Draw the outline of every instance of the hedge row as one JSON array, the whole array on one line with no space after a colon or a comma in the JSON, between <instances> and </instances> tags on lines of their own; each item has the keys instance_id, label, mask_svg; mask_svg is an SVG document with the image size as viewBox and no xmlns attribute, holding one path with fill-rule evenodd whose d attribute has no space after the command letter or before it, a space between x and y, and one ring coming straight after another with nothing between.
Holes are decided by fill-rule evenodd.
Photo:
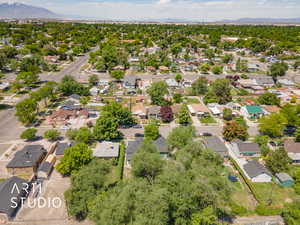
<instances>
[{"instance_id":1,"label":"hedge row","mask_svg":"<svg viewBox=\"0 0 300 225\"><path fill-rule=\"evenodd\" d=\"M120 152L119 156L117 169L118 177L121 181L123 178L124 162L125 158L125 146L124 142L121 142L120 147Z\"/></svg>"}]
</instances>

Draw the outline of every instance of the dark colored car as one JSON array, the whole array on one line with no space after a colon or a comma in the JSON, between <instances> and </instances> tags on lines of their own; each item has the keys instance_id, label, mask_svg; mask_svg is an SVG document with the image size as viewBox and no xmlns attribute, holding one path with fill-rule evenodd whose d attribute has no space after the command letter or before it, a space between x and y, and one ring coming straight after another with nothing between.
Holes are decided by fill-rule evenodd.
<instances>
[{"instance_id":1,"label":"dark colored car","mask_svg":"<svg viewBox=\"0 0 300 225\"><path fill-rule=\"evenodd\" d=\"M203 136L207 137L212 136L212 134L207 132L203 132L205 133L200 133L200 136Z\"/></svg>"}]
</instances>

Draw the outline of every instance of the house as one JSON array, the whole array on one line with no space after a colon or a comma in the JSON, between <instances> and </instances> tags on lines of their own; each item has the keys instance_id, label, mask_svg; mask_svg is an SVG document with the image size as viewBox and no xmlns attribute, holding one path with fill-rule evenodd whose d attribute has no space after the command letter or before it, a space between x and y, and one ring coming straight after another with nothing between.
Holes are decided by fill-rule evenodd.
<instances>
[{"instance_id":1,"label":"house","mask_svg":"<svg viewBox=\"0 0 300 225\"><path fill-rule=\"evenodd\" d=\"M99 79L98 84L100 86L109 86L110 80L111 79Z\"/></svg>"},{"instance_id":2,"label":"house","mask_svg":"<svg viewBox=\"0 0 300 225\"><path fill-rule=\"evenodd\" d=\"M60 158L64 156L64 153L65 149L69 148L70 146L70 144L68 143L64 143L61 142L57 143L55 150L55 156L58 158Z\"/></svg>"},{"instance_id":3,"label":"house","mask_svg":"<svg viewBox=\"0 0 300 225\"><path fill-rule=\"evenodd\" d=\"M130 164L132 157L134 154L136 152L143 141L143 137L138 137L133 141L129 141L127 144L127 146L125 150L125 158L126 166L129 167L130 167Z\"/></svg>"},{"instance_id":4,"label":"house","mask_svg":"<svg viewBox=\"0 0 300 225\"><path fill-rule=\"evenodd\" d=\"M137 103L139 104L135 104L134 107L133 105L131 109L132 115L137 117L141 119L147 119L147 110L143 103Z\"/></svg>"},{"instance_id":5,"label":"house","mask_svg":"<svg viewBox=\"0 0 300 225\"><path fill-rule=\"evenodd\" d=\"M276 81L284 87L291 87L295 86L295 83L293 81L286 79L278 79L278 81Z\"/></svg>"},{"instance_id":6,"label":"house","mask_svg":"<svg viewBox=\"0 0 300 225\"><path fill-rule=\"evenodd\" d=\"M236 140L231 143L233 150L238 157L260 157L261 153L261 150L258 144L257 143L249 142L243 142L239 140Z\"/></svg>"},{"instance_id":7,"label":"house","mask_svg":"<svg viewBox=\"0 0 300 225\"><path fill-rule=\"evenodd\" d=\"M152 106L148 108L148 119L160 120L161 118L160 108L162 107L159 106Z\"/></svg>"},{"instance_id":8,"label":"house","mask_svg":"<svg viewBox=\"0 0 300 225\"><path fill-rule=\"evenodd\" d=\"M97 143L96 147L93 150L93 156L99 158L109 159L118 158L119 156L119 154L120 144L115 142L102 141L104 142Z\"/></svg>"},{"instance_id":9,"label":"house","mask_svg":"<svg viewBox=\"0 0 300 225\"><path fill-rule=\"evenodd\" d=\"M255 79L256 84L259 86L267 87L271 87L275 84L273 78L270 76L255 76L254 81Z\"/></svg>"},{"instance_id":10,"label":"house","mask_svg":"<svg viewBox=\"0 0 300 225\"><path fill-rule=\"evenodd\" d=\"M248 71L251 72L255 72L259 71L259 67L260 68L258 64L249 63L248 66Z\"/></svg>"},{"instance_id":11,"label":"house","mask_svg":"<svg viewBox=\"0 0 300 225\"><path fill-rule=\"evenodd\" d=\"M292 140L285 140L284 143L284 148L287 153L289 157L290 158L292 159L292 163L295 164L300 164L300 142L296 142Z\"/></svg>"},{"instance_id":12,"label":"house","mask_svg":"<svg viewBox=\"0 0 300 225\"><path fill-rule=\"evenodd\" d=\"M281 110L280 109L278 106L274 105L262 105L262 109L263 109L265 115L268 115L272 113L277 113Z\"/></svg>"},{"instance_id":13,"label":"house","mask_svg":"<svg viewBox=\"0 0 300 225\"><path fill-rule=\"evenodd\" d=\"M49 124L66 124L68 119L75 119L77 118L88 119L89 115L89 113L87 109L71 110L60 109L56 111L55 111L49 116L46 119Z\"/></svg>"},{"instance_id":14,"label":"house","mask_svg":"<svg viewBox=\"0 0 300 225\"><path fill-rule=\"evenodd\" d=\"M293 178L292 178L286 173L283 172L275 174L276 179L277 183L278 183L282 186L285 187L289 187L293 186L294 182Z\"/></svg>"},{"instance_id":15,"label":"house","mask_svg":"<svg viewBox=\"0 0 300 225\"><path fill-rule=\"evenodd\" d=\"M238 110L238 112L241 108L241 105L237 103L236 103L231 102L227 103L226 107L227 107L233 110Z\"/></svg>"},{"instance_id":16,"label":"house","mask_svg":"<svg viewBox=\"0 0 300 225\"><path fill-rule=\"evenodd\" d=\"M213 115L213 116L220 117L222 116L222 112L224 111L221 111L221 107L216 103L211 103L207 105L207 106Z\"/></svg>"},{"instance_id":17,"label":"house","mask_svg":"<svg viewBox=\"0 0 300 225\"><path fill-rule=\"evenodd\" d=\"M55 161L56 163L56 159L55 155L51 154L50 154L45 161L42 162L38 169L37 176L38 179L48 179L54 167Z\"/></svg>"},{"instance_id":18,"label":"house","mask_svg":"<svg viewBox=\"0 0 300 225\"><path fill-rule=\"evenodd\" d=\"M24 189L24 187L28 186L28 182L25 180L15 176L12 177L2 182L0 182L0 200L1 198L0 205L0 224L6 224L8 221L13 219L16 215L18 211L22 206L21 204L22 198L25 199L28 195L28 194ZM12 198L16 204L16 205L12 202Z\"/></svg>"},{"instance_id":19,"label":"house","mask_svg":"<svg viewBox=\"0 0 300 225\"><path fill-rule=\"evenodd\" d=\"M69 96L68 99L69 100L71 100L79 104L80 104L80 99L81 97L77 94L73 94Z\"/></svg>"},{"instance_id":20,"label":"house","mask_svg":"<svg viewBox=\"0 0 300 225\"><path fill-rule=\"evenodd\" d=\"M123 80L123 84L124 88L129 89L136 89L137 85L137 80L139 79L135 76L131 75L130 76L126 76Z\"/></svg>"},{"instance_id":21,"label":"house","mask_svg":"<svg viewBox=\"0 0 300 225\"><path fill-rule=\"evenodd\" d=\"M98 95L100 90L98 89L100 88L94 87L89 90L89 91L92 96L97 96Z\"/></svg>"},{"instance_id":22,"label":"house","mask_svg":"<svg viewBox=\"0 0 300 225\"><path fill-rule=\"evenodd\" d=\"M9 174L15 175L30 176L36 173L40 164L45 157L47 153L47 152L42 145L27 145L21 150L15 153L15 154L12 160L8 163L6 167Z\"/></svg>"},{"instance_id":23,"label":"house","mask_svg":"<svg viewBox=\"0 0 300 225\"><path fill-rule=\"evenodd\" d=\"M59 109L70 110L76 110L81 109L81 105L76 102L72 100L68 100L66 101L59 106Z\"/></svg>"},{"instance_id":24,"label":"house","mask_svg":"<svg viewBox=\"0 0 300 225\"><path fill-rule=\"evenodd\" d=\"M8 82L0 82L0 89L1 91L7 89L10 85L10 83Z\"/></svg>"},{"instance_id":25,"label":"house","mask_svg":"<svg viewBox=\"0 0 300 225\"><path fill-rule=\"evenodd\" d=\"M261 164L257 161L255 160L251 160L253 161L250 161L243 166L243 170L245 171L245 175L253 182L261 183L264 182L271 182L272 180L272 176L270 172Z\"/></svg>"},{"instance_id":26,"label":"house","mask_svg":"<svg viewBox=\"0 0 300 225\"><path fill-rule=\"evenodd\" d=\"M198 103L200 104L192 104L187 106L189 111L192 116L202 117L204 116L208 116L210 111L209 110L204 104Z\"/></svg>"},{"instance_id":27,"label":"house","mask_svg":"<svg viewBox=\"0 0 300 225\"><path fill-rule=\"evenodd\" d=\"M153 143L156 147L159 152L161 157L165 159L168 158L169 154L168 144L167 143L165 138L161 136L159 138L154 141L153 142Z\"/></svg>"},{"instance_id":28,"label":"house","mask_svg":"<svg viewBox=\"0 0 300 225\"><path fill-rule=\"evenodd\" d=\"M220 156L224 158L228 157L228 150L224 143L223 143L219 137L215 136L211 136L209 137L205 137L203 141L203 143L207 149L211 150L216 153L220 155Z\"/></svg>"},{"instance_id":29,"label":"house","mask_svg":"<svg viewBox=\"0 0 300 225\"><path fill-rule=\"evenodd\" d=\"M178 88L179 87L179 83L174 79L172 78L168 78L170 79L166 79L165 81L167 85L171 88Z\"/></svg>"},{"instance_id":30,"label":"house","mask_svg":"<svg viewBox=\"0 0 300 225\"><path fill-rule=\"evenodd\" d=\"M253 119L257 119L263 115L264 115L264 112L260 106L254 105L248 105L241 108L241 113L248 118Z\"/></svg>"}]
</instances>

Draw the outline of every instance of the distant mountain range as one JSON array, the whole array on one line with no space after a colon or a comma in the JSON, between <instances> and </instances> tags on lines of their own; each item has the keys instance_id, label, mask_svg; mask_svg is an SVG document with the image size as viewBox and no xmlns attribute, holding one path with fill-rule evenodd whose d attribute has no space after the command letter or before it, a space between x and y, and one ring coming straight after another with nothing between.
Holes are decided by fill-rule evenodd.
<instances>
[{"instance_id":1,"label":"distant mountain range","mask_svg":"<svg viewBox=\"0 0 300 225\"><path fill-rule=\"evenodd\" d=\"M94 18L89 18L80 16L76 16L72 15L73 16L60 15L53 12L45 8L28 5L21 3L2 3L0 6L0 18L15 19L33 18L42 19L63 19L65 18L74 19L97 20ZM300 23L300 18L242 18L235 20L227 20L215 21L215 23L234 23L241 24L245 23L249 24L274 23ZM167 19L145 19L140 21L145 22L154 21L161 22L185 23L199 23L203 21L185 19L165 18Z\"/></svg>"},{"instance_id":2,"label":"distant mountain range","mask_svg":"<svg viewBox=\"0 0 300 225\"><path fill-rule=\"evenodd\" d=\"M3 3L1 4L0 5L0 18L16 19L31 18L61 18L61 16L52 12L49 10L44 8L38 7L33 6L20 3Z\"/></svg>"},{"instance_id":3,"label":"distant mountain range","mask_svg":"<svg viewBox=\"0 0 300 225\"><path fill-rule=\"evenodd\" d=\"M242 19L232 20L226 20L218 21L216 22L227 23L300 23L300 18L240 18Z\"/></svg>"}]
</instances>

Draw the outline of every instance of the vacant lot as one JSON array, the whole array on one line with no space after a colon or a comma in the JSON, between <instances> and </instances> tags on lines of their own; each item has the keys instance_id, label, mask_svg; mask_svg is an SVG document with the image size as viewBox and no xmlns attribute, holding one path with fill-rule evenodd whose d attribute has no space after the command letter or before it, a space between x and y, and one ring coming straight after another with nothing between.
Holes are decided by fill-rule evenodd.
<instances>
[{"instance_id":1,"label":"vacant lot","mask_svg":"<svg viewBox=\"0 0 300 225\"><path fill-rule=\"evenodd\" d=\"M290 188L282 187L276 184L272 183L253 183L253 185L259 198L262 202L267 203L271 202L271 204L277 207L283 207L285 203L288 203L300 198L299 195L298 197L292 188Z\"/></svg>"}]
</instances>

